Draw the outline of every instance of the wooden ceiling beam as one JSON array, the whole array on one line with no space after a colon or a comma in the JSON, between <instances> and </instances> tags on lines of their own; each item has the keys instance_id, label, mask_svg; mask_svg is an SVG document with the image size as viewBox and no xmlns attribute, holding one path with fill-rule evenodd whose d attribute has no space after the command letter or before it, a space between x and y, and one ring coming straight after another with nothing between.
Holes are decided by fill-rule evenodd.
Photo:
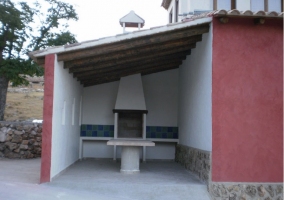
<instances>
[{"instance_id":1,"label":"wooden ceiling beam","mask_svg":"<svg viewBox=\"0 0 284 200\"><path fill-rule=\"evenodd\" d=\"M151 44L144 47L138 48L137 48L130 50L118 51L113 53L109 53L102 56L95 56L83 59L76 60L72 61L68 61L64 63L64 68L71 68L94 64L92 65L98 64L103 62L112 61L124 60L133 57L140 57L141 55L145 55L150 53L152 54L157 53L161 51L167 51L180 46L183 46L201 41L202 41L202 35L196 35L198 36L193 36L188 38L184 38L175 40L160 44L153 45Z\"/></svg>"},{"instance_id":2,"label":"wooden ceiling beam","mask_svg":"<svg viewBox=\"0 0 284 200\"><path fill-rule=\"evenodd\" d=\"M177 63L181 63L184 58L185 60L185 56L179 58L163 61L158 62L154 62L147 65L142 65L124 68L125 69L119 69L111 71L99 73L85 75L85 76L78 77L76 78L80 81L85 81L92 80L104 77L110 76L123 74L128 73L132 74L134 72L139 72L139 73L143 71L157 68L158 69L162 68L165 66L170 66Z\"/></svg>"},{"instance_id":3,"label":"wooden ceiling beam","mask_svg":"<svg viewBox=\"0 0 284 200\"><path fill-rule=\"evenodd\" d=\"M156 70L150 69L146 69L142 71L140 70L129 72L125 72L124 74L118 75L114 75L106 77L105 77L98 79L85 81L81 81L81 84L83 84L85 88L86 87L94 85L96 85L111 82L115 81L119 81L121 77L127 76L140 73L143 74L148 74L155 73L158 71ZM182 62L175 62L177 63L173 63L170 65L166 65L159 69L159 71L163 71L167 70L174 69L178 68L181 63Z\"/></svg>"},{"instance_id":4,"label":"wooden ceiling beam","mask_svg":"<svg viewBox=\"0 0 284 200\"><path fill-rule=\"evenodd\" d=\"M36 59L36 63L41 66L44 66L45 62L45 56L41 56L43 57L37 57Z\"/></svg>"},{"instance_id":5,"label":"wooden ceiling beam","mask_svg":"<svg viewBox=\"0 0 284 200\"><path fill-rule=\"evenodd\" d=\"M112 82L121 80L120 79L120 77L113 77L108 79L97 81L91 82L83 84L83 83L81 83L84 87L88 87L101 84Z\"/></svg>"},{"instance_id":6,"label":"wooden ceiling beam","mask_svg":"<svg viewBox=\"0 0 284 200\"><path fill-rule=\"evenodd\" d=\"M187 38L192 36L199 35L209 32L209 23L207 24L197 25L193 27L187 27L171 31L163 32L155 34L130 39L126 39L121 41L104 44L93 47L83 49L79 49L75 51L71 51L63 53L58 54L57 61L67 61L101 55L108 54L114 52L143 47L149 45L149 44L154 45L178 39Z\"/></svg>"},{"instance_id":7,"label":"wooden ceiling beam","mask_svg":"<svg viewBox=\"0 0 284 200\"><path fill-rule=\"evenodd\" d=\"M147 75L155 73L162 72L168 70L175 69L179 68L179 67L181 63L180 64L176 66L172 66L166 67L159 69L155 69L144 71L141 73L141 76Z\"/></svg>"},{"instance_id":8,"label":"wooden ceiling beam","mask_svg":"<svg viewBox=\"0 0 284 200\"><path fill-rule=\"evenodd\" d=\"M78 78L79 80L84 77L89 76L95 76L100 74L107 73L115 71L119 72L121 70L131 70L131 68L144 67L150 65L150 66L161 65L166 64L173 61L182 60L186 59L186 55L190 54L190 51L185 51L187 52L184 52L167 56L156 57L155 59L146 59L142 61L125 64L120 65L116 65L111 67L101 69L90 71L79 73L74 73L73 76Z\"/></svg>"},{"instance_id":9,"label":"wooden ceiling beam","mask_svg":"<svg viewBox=\"0 0 284 200\"><path fill-rule=\"evenodd\" d=\"M150 66L146 68L143 69L139 68L134 69L131 71L132 70L127 70L122 73L116 73L110 74L107 76L102 76L91 79L81 80L80 82L84 84L85 83L98 81L105 80L105 79L108 80L112 77L122 77L130 75L135 74L141 73L146 71L153 70L153 68L160 68L160 69L168 67L177 66L177 67L183 62L179 61L175 61L175 62L168 63L163 65L164 66L158 65Z\"/></svg>"},{"instance_id":10,"label":"wooden ceiling beam","mask_svg":"<svg viewBox=\"0 0 284 200\"><path fill-rule=\"evenodd\" d=\"M69 73L81 72L88 71L96 70L105 68L110 67L114 67L117 65L121 65L125 64L126 65L130 63L137 62L142 62L146 60L157 58L163 56L169 56L169 55L178 53L190 50L190 49L195 48L196 44L185 44L184 46L173 48L169 50L165 51L162 50L156 53L150 53L145 55L141 55L136 57L131 57L128 59L126 59L114 61L105 62L100 64L94 65L90 64L92 65L81 66L80 68L71 68L69 69Z\"/></svg>"}]
</instances>

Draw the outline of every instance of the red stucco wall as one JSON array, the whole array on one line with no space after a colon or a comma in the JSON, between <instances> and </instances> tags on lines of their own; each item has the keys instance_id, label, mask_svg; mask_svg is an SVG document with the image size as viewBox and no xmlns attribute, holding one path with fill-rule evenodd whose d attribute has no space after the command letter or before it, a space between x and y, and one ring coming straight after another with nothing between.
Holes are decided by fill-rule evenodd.
<instances>
[{"instance_id":1,"label":"red stucco wall","mask_svg":"<svg viewBox=\"0 0 284 200\"><path fill-rule=\"evenodd\" d=\"M253 19L237 19L230 18L228 24L220 24L217 18L213 18L213 33L212 100L212 131L213 137L212 146L212 181L223 182L283 182L283 34L283 20L266 20L265 25L253 25Z\"/></svg>"},{"instance_id":2,"label":"red stucco wall","mask_svg":"<svg viewBox=\"0 0 284 200\"><path fill-rule=\"evenodd\" d=\"M45 58L45 72L44 79L45 83L44 88L44 95L43 116L43 123L42 144L41 166L40 183L49 182L50 182L51 162L51 156L52 134L52 124L53 106L53 102L54 80L54 71L55 55L53 54L51 55L47 55Z\"/></svg>"}]
</instances>

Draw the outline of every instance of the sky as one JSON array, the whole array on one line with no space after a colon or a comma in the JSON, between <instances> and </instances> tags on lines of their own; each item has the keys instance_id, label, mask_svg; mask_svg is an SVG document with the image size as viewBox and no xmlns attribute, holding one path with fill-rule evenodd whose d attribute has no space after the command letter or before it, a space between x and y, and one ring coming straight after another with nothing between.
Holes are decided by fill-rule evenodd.
<instances>
[{"instance_id":1,"label":"sky","mask_svg":"<svg viewBox=\"0 0 284 200\"><path fill-rule=\"evenodd\" d=\"M69 29L72 33L76 35L76 39L80 42L114 35L121 34L123 30L119 23L119 19L126 15L132 10L138 15L145 20L145 25L142 29L148 29L151 27L166 25L168 21L167 12L163 7L161 7L162 0L60 0L66 2L67 2L75 6L75 9L79 17L79 21L69 21ZM126 31L133 31L138 30L134 28L131 28Z\"/></svg>"}]
</instances>

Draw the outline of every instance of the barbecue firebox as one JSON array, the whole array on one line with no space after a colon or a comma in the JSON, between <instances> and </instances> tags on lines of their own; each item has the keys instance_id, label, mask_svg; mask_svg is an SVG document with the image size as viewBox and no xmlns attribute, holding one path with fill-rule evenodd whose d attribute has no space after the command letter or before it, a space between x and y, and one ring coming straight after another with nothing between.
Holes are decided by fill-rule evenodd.
<instances>
[{"instance_id":1,"label":"barbecue firebox","mask_svg":"<svg viewBox=\"0 0 284 200\"><path fill-rule=\"evenodd\" d=\"M121 78L118 91L115 107L113 110L114 114L114 139L129 139L142 140L146 140L146 115L148 112L146 109L143 87L141 76L140 74L133 75ZM143 159L145 162L145 147L143 147ZM114 145L114 159L116 159L116 148Z\"/></svg>"}]
</instances>

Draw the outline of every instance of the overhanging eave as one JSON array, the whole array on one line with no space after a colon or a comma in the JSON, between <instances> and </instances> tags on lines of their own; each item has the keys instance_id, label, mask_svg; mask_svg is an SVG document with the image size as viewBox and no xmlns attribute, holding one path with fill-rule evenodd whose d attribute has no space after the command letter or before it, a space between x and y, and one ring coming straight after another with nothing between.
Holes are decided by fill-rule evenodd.
<instances>
[{"instance_id":1,"label":"overhanging eave","mask_svg":"<svg viewBox=\"0 0 284 200\"><path fill-rule=\"evenodd\" d=\"M71 45L71 50L66 50L66 47L59 47L56 49L46 50L57 55L57 61L64 61L64 67L82 84L86 87L119 80L121 77L139 73L145 75L178 68L187 55L190 55L191 49L195 48L197 42L202 41L202 34L209 32L211 18L207 18L191 22L172 24L162 27L157 27L149 30L145 30L132 33L132 37L125 35L115 36L116 40L112 38L101 39L105 42L99 40L91 41L92 45L83 43ZM44 64L44 59L46 52L42 51L37 55L32 55L39 64ZM81 48L82 44L86 48Z\"/></svg>"}]
</instances>

